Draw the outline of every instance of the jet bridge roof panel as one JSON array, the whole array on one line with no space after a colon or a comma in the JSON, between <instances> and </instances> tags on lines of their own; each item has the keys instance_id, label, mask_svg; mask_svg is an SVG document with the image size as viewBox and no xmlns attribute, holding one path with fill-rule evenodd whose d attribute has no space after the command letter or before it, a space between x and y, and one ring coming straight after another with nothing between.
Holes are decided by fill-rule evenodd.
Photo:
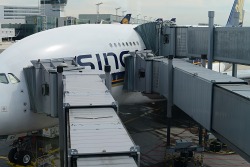
<instances>
[{"instance_id":1,"label":"jet bridge roof panel","mask_svg":"<svg viewBox=\"0 0 250 167\"><path fill-rule=\"evenodd\" d=\"M234 93L241 96L245 98L249 98L250 100L250 86L248 85L237 84L236 86L236 84L230 85L224 85L220 84L219 86L222 88L224 88L224 89Z\"/></svg>"},{"instance_id":2,"label":"jet bridge roof panel","mask_svg":"<svg viewBox=\"0 0 250 167\"><path fill-rule=\"evenodd\" d=\"M249 107L250 103L249 99L250 95L250 85L233 84L231 85L219 84L214 88L213 109L213 118L212 129L222 136L228 141L233 144L234 148L236 146L238 150L240 150L241 155L246 156L244 155L250 155L250 151L249 142L250 135L249 131L250 123L249 119L250 117L250 112ZM249 160L249 156L247 157Z\"/></svg>"},{"instance_id":3,"label":"jet bridge roof panel","mask_svg":"<svg viewBox=\"0 0 250 167\"><path fill-rule=\"evenodd\" d=\"M129 152L130 148L134 146L133 142L129 136L120 119L117 115L113 108L83 108L79 109L70 109L69 114L70 126L71 148L78 150L78 154L85 154L104 153L125 152Z\"/></svg>"},{"instance_id":4,"label":"jet bridge roof panel","mask_svg":"<svg viewBox=\"0 0 250 167\"><path fill-rule=\"evenodd\" d=\"M104 83L104 80L99 77L98 75L85 74L81 74L75 75L77 74L73 74L71 75L66 75L66 79L64 81L64 93L65 99L64 103L67 103L71 105L69 106L87 106L91 105L93 106L110 105L114 104L115 101L108 90ZM84 77L81 76L84 75Z\"/></svg>"},{"instance_id":5,"label":"jet bridge roof panel","mask_svg":"<svg viewBox=\"0 0 250 167\"><path fill-rule=\"evenodd\" d=\"M98 167L137 167L137 166L133 158L132 157L124 156L120 156L118 157L96 157L90 158L78 159L77 162L77 166L80 167L93 167L91 166Z\"/></svg>"},{"instance_id":6,"label":"jet bridge roof panel","mask_svg":"<svg viewBox=\"0 0 250 167\"><path fill-rule=\"evenodd\" d=\"M237 82L243 83L244 81L240 79L229 76L225 74L216 72L211 70L208 70L200 66L191 64L192 63L188 63L182 60L174 60L173 66L175 67L173 68L177 68L179 69L195 75L196 76L202 78L207 81L210 82L217 83L234 82L239 83Z\"/></svg>"}]
</instances>

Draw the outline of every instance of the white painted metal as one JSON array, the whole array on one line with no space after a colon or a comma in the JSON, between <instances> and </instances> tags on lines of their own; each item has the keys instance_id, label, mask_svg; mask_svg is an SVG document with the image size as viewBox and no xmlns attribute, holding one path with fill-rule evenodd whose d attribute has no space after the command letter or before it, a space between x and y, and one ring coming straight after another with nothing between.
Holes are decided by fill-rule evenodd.
<instances>
[{"instance_id":1,"label":"white painted metal","mask_svg":"<svg viewBox=\"0 0 250 167\"><path fill-rule=\"evenodd\" d=\"M84 75L84 76L80 74L78 75L67 75L66 79L64 83L64 99L65 99L64 103L68 103L72 106L92 106L109 105L113 105L115 101L108 90L104 83L104 81L98 76L100 75Z\"/></svg>"},{"instance_id":2,"label":"white painted metal","mask_svg":"<svg viewBox=\"0 0 250 167\"><path fill-rule=\"evenodd\" d=\"M77 162L77 166L80 167L137 167L133 158L131 157L126 156L122 156L120 157L96 157L92 158L78 159Z\"/></svg>"},{"instance_id":3,"label":"white painted metal","mask_svg":"<svg viewBox=\"0 0 250 167\"><path fill-rule=\"evenodd\" d=\"M69 116L70 121L69 123L70 127L71 149L75 149L78 150L78 154L105 153L124 152L129 152L131 147L135 145L134 144L129 136L122 123L113 108L83 108L81 109L70 109Z\"/></svg>"}]
</instances>

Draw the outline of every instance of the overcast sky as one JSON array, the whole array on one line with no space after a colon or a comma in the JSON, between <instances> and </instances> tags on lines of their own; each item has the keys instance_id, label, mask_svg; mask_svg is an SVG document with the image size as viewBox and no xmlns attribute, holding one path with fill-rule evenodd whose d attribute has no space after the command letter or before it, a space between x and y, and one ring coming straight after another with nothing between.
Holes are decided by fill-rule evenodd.
<instances>
[{"instance_id":1,"label":"overcast sky","mask_svg":"<svg viewBox=\"0 0 250 167\"><path fill-rule=\"evenodd\" d=\"M104 2L100 7L100 13L115 14L115 8L120 7L122 8L118 12L119 15L122 15L122 11L127 11L128 13L132 13L132 17L136 17L137 14L141 14L141 17L145 16L154 18L160 18L169 19L175 17L177 18L177 24L184 25L191 25L200 23L204 23L208 22L208 11L215 10L215 23L222 25L225 25L232 7L234 0L152 0L90 0L68 0L68 3L65 9L65 15L78 17L78 14L84 14L89 13L93 14L97 12L95 3ZM0 0L0 5L38 5L38 0ZM250 26L250 1L245 1L245 13L244 26Z\"/></svg>"}]
</instances>

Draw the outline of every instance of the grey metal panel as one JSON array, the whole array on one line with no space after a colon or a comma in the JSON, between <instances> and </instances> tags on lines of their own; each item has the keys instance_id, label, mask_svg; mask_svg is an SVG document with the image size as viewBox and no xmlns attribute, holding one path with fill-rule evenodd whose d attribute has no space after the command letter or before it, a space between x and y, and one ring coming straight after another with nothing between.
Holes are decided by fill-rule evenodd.
<instances>
[{"instance_id":1,"label":"grey metal panel","mask_svg":"<svg viewBox=\"0 0 250 167\"><path fill-rule=\"evenodd\" d=\"M153 77L152 75L153 79L152 81L153 89L152 91L157 93L160 92L160 76L159 78L160 74L160 67L159 67L161 62L159 61L153 61L153 73L152 71Z\"/></svg>"},{"instance_id":2,"label":"grey metal panel","mask_svg":"<svg viewBox=\"0 0 250 167\"><path fill-rule=\"evenodd\" d=\"M80 167L137 167L137 166L133 158L128 156L118 156L114 157L95 157L91 158L77 159L77 166Z\"/></svg>"},{"instance_id":3,"label":"grey metal panel","mask_svg":"<svg viewBox=\"0 0 250 167\"><path fill-rule=\"evenodd\" d=\"M179 59L174 59L174 60L173 64L174 68L178 68L183 70L184 71L191 73L192 75L196 75L200 77L203 80L207 80L208 82L219 83L234 82L238 83L242 83L245 82L241 79L235 78L228 75L227 75L210 70L207 69L196 65L191 64ZM163 60L166 61L168 60Z\"/></svg>"},{"instance_id":4,"label":"grey metal panel","mask_svg":"<svg viewBox=\"0 0 250 167\"><path fill-rule=\"evenodd\" d=\"M94 105L92 106L101 105L113 105L115 101L108 90L103 81L98 75L88 75L80 74L76 75L72 74L73 75L66 75L66 78L64 82L64 90L65 94L64 99L65 99L64 103L68 103L72 106L87 106Z\"/></svg>"},{"instance_id":5,"label":"grey metal panel","mask_svg":"<svg viewBox=\"0 0 250 167\"><path fill-rule=\"evenodd\" d=\"M200 57L200 55L209 53L208 52L208 30L210 30L206 27L189 27L188 30L188 38L187 42L188 48L188 54L191 54L189 55Z\"/></svg>"},{"instance_id":6,"label":"grey metal panel","mask_svg":"<svg viewBox=\"0 0 250 167\"><path fill-rule=\"evenodd\" d=\"M177 27L176 30L176 56L182 56L180 57L184 56L184 57L188 55L187 39L188 33L188 28L186 27Z\"/></svg>"},{"instance_id":7,"label":"grey metal panel","mask_svg":"<svg viewBox=\"0 0 250 167\"><path fill-rule=\"evenodd\" d=\"M160 54L163 55L175 55L175 38L176 40L175 28L171 27L164 27L163 32L163 36L161 42L161 49L160 47L161 51Z\"/></svg>"},{"instance_id":8,"label":"grey metal panel","mask_svg":"<svg viewBox=\"0 0 250 167\"><path fill-rule=\"evenodd\" d=\"M135 75L137 75L136 79L136 90L139 91L147 93L151 93L152 89L151 79L152 73L152 61L145 61L142 57L138 56L137 55L136 66L136 71Z\"/></svg>"},{"instance_id":9,"label":"grey metal panel","mask_svg":"<svg viewBox=\"0 0 250 167\"><path fill-rule=\"evenodd\" d=\"M250 86L246 85L219 85L214 88L214 97L213 101L214 105L213 110L213 120L212 129L218 133L247 155L250 155L249 139L250 137L250 112L249 108L250 102L249 98L250 92Z\"/></svg>"},{"instance_id":10,"label":"grey metal panel","mask_svg":"<svg viewBox=\"0 0 250 167\"><path fill-rule=\"evenodd\" d=\"M146 61L146 80L145 84L146 88L145 93L152 93L152 61Z\"/></svg>"},{"instance_id":11,"label":"grey metal panel","mask_svg":"<svg viewBox=\"0 0 250 167\"><path fill-rule=\"evenodd\" d=\"M239 63L244 64L250 64L250 49L249 45L250 41L250 28L248 27L242 27L238 28L234 27L235 28L229 27L221 27L215 29L214 46L214 59L222 61Z\"/></svg>"},{"instance_id":12,"label":"grey metal panel","mask_svg":"<svg viewBox=\"0 0 250 167\"><path fill-rule=\"evenodd\" d=\"M211 124L211 115L212 93L212 87L213 87L211 82L208 82L193 74L194 73L189 73L185 72L181 69L175 68L174 73L174 104L177 106L208 130L210 130Z\"/></svg>"},{"instance_id":13,"label":"grey metal panel","mask_svg":"<svg viewBox=\"0 0 250 167\"><path fill-rule=\"evenodd\" d=\"M161 62L160 65L159 81L160 82L159 86L160 84L160 92L159 90L160 95L163 95L164 97L168 97L168 63L166 62Z\"/></svg>"},{"instance_id":14,"label":"grey metal panel","mask_svg":"<svg viewBox=\"0 0 250 167\"><path fill-rule=\"evenodd\" d=\"M130 148L134 146L133 142L129 136L120 119L117 115L113 108L83 108L79 109L70 109L69 114L69 119L71 144L70 148L78 150L78 154L87 154L100 153L129 152Z\"/></svg>"},{"instance_id":15,"label":"grey metal panel","mask_svg":"<svg viewBox=\"0 0 250 167\"><path fill-rule=\"evenodd\" d=\"M176 105L184 111L195 120L209 130L211 127L211 118L212 96L212 92L213 84L218 83L244 83L243 80L226 75L191 64L181 60L175 60L174 63L174 104ZM168 60L163 60L166 61Z\"/></svg>"},{"instance_id":16,"label":"grey metal panel","mask_svg":"<svg viewBox=\"0 0 250 167\"><path fill-rule=\"evenodd\" d=\"M125 77L123 89L129 91L135 91L135 57L133 56L128 56L124 58L126 69L130 69L129 70L125 70Z\"/></svg>"},{"instance_id":17,"label":"grey metal panel","mask_svg":"<svg viewBox=\"0 0 250 167\"><path fill-rule=\"evenodd\" d=\"M49 86L50 96L50 113L52 117L58 117L58 108L57 104L58 100L57 96L58 98L57 79L57 73L50 73L50 82Z\"/></svg>"},{"instance_id":18,"label":"grey metal panel","mask_svg":"<svg viewBox=\"0 0 250 167\"><path fill-rule=\"evenodd\" d=\"M158 61L159 60L154 60L153 63L153 80L151 81L153 86L153 92L156 93L160 93L158 94L165 96L163 97L167 97L168 77L168 67L166 62Z\"/></svg>"},{"instance_id":19,"label":"grey metal panel","mask_svg":"<svg viewBox=\"0 0 250 167\"><path fill-rule=\"evenodd\" d=\"M31 110L34 112L37 112L36 103L36 97L35 99L36 94L35 89L36 91L36 82L35 77L36 79L35 73L35 69L33 66L31 67L24 68L24 72L25 78L27 85L29 95L30 103Z\"/></svg>"}]
</instances>

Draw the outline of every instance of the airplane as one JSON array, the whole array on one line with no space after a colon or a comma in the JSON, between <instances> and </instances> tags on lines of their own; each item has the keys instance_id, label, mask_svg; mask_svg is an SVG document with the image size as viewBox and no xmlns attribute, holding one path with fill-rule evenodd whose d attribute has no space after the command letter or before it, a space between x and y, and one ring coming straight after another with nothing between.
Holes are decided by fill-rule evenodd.
<instances>
[{"instance_id":1,"label":"airplane","mask_svg":"<svg viewBox=\"0 0 250 167\"><path fill-rule=\"evenodd\" d=\"M36 113L30 110L30 103L27 85L24 75L23 68L32 65L30 61L32 60L61 58L78 56L78 63L88 69L101 71L104 64L107 64L103 55L112 55L116 58L108 57L108 63L111 67L111 71L112 75L119 75L122 79L124 76L124 57L128 55L129 52L144 50L146 49L144 42L134 29L136 25L112 24L86 24L84 25L75 25L56 28L41 32L27 37L15 43L0 54L0 88L1 96L0 103L0 136L4 136L42 129L58 124L58 119L52 118L44 114ZM122 84L115 84L112 88L112 94L114 98L119 104L137 102L150 102L149 98L143 96L139 93L126 93L122 90L123 86ZM26 152L21 152L23 148L12 148L9 154L9 160L13 162L24 159L23 157L29 154ZM19 152L19 156L15 157L17 152Z\"/></svg>"},{"instance_id":2,"label":"airplane","mask_svg":"<svg viewBox=\"0 0 250 167\"><path fill-rule=\"evenodd\" d=\"M130 24L131 14L126 14L126 16L122 19L120 23L123 24Z\"/></svg>"},{"instance_id":3,"label":"airplane","mask_svg":"<svg viewBox=\"0 0 250 167\"><path fill-rule=\"evenodd\" d=\"M131 14L126 14L120 22L121 23L111 23L114 24L130 24ZM105 20L101 20L100 24L110 24L110 22Z\"/></svg>"},{"instance_id":4,"label":"airplane","mask_svg":"<svg viewBox=\"0 0 250 167\"><path fill-rule=\"evenodd\" d=\"M141 38L134 29L135 25L113 24L86 24L84 25L78 25L68 26L47 30L27 37L19 41L8 48L0 55L0 90L1 94L0 105L0 135L7 135L16 134L24 132L29 132L53 126L58 124L58 119L52 118L43 114L34 113L34 112L30 110L30 103L27 86L24 75L23 68L32 65L30 61L32 60L71 57L78 56L77 63L88 69L101 71L106 63L103 55L113 55L108 57L108 64L111 65L111 72L113 76L118 74L122 79L124 76L124 57L128 55L129 52L146 49L146 48ZM139 100L143 102L150 101L148 98L143 96L138 93L123 93L123 84L114 84L111 91L114 98L120 104L127 102L131 103ZM18 149L11 150L12 158L8 158L13 162L15 162L14 157ZM89 62L92 63L89 67Z\"/></svg>"},{"instance_id":5,"label":"airplane","mask_svg":"<svg viewBox=\"0 0 250 167\"><path fill-rule=\"evenodd\" d=\"M243 26L244 16L245 12L243 8L244 8L244 0L235 0L231 11L227 22L226 27L241 27ZM240 13L239 14L239 20L234 20L238 17L236 17L236 12ZM237 22L237 26L236 24Z\"/></svg>"}]
</instances>

